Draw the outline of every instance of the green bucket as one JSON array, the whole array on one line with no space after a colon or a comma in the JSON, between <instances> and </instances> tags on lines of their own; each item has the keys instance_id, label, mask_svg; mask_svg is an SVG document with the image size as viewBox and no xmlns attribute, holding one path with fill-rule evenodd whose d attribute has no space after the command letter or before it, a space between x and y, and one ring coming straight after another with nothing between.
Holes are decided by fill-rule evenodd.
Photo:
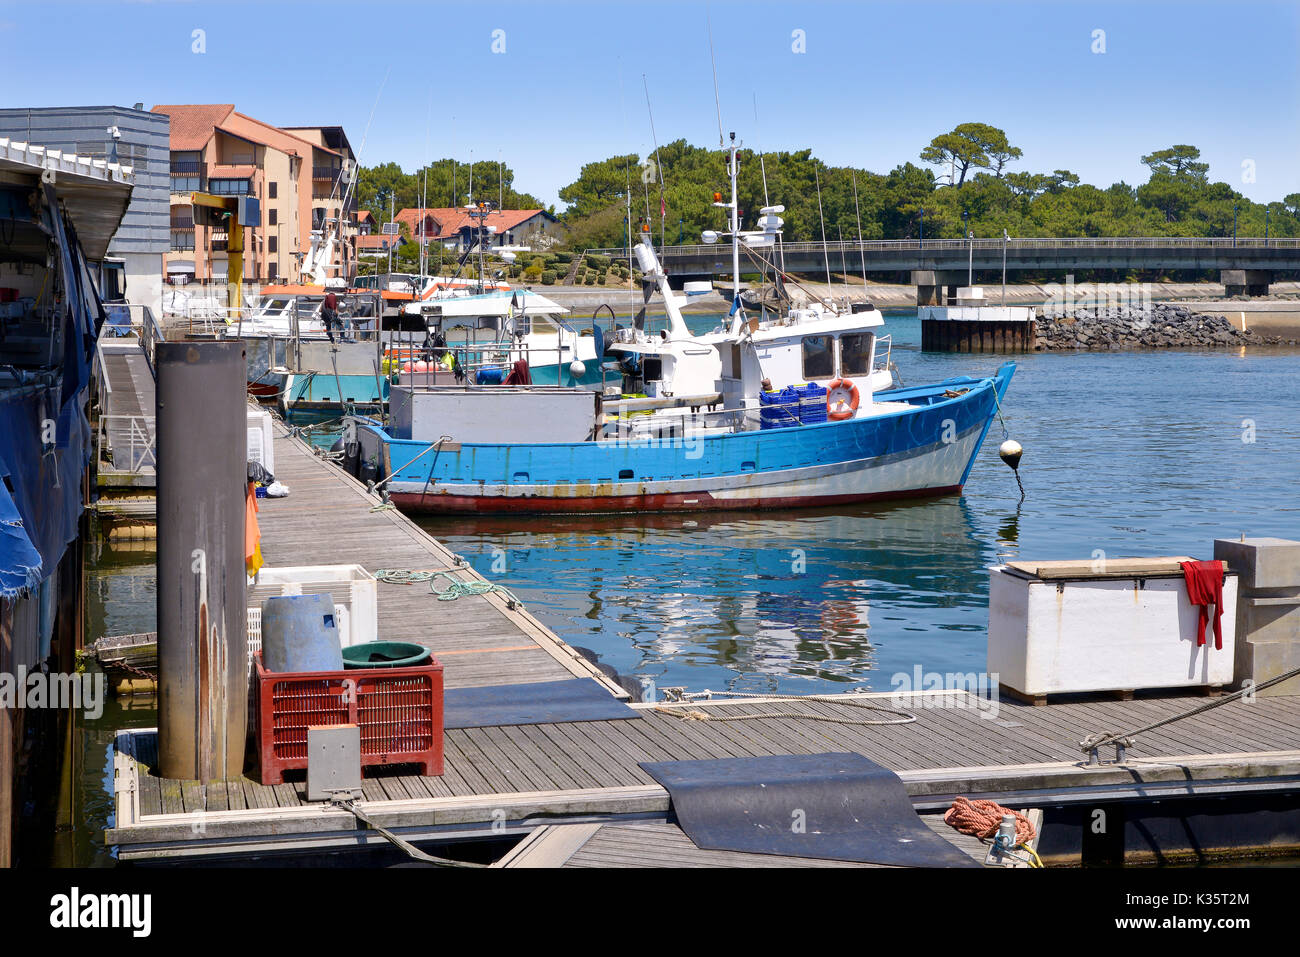
<instances>
[{"instance_id":1,"label":"green bucket","mask_svg":"<svg viewBox=\"0 0 1300 957\"><path fill-rule=\"evenodd\" d=\"M431 657L431 650L421 645L407 642L375 641L355 645L341 649L345 669L384 668L409 667L426 664Z\"/></svg>"}]
</instances>

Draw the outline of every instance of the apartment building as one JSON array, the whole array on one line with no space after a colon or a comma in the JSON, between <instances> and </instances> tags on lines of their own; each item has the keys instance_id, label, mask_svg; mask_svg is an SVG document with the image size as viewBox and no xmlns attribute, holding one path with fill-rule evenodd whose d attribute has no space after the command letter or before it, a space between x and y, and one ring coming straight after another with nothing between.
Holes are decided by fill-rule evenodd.
<instances>
[{"instance_id":1,"label":"apartment building","mask_svg":"<svg viewBox=\"0 0 1300 957\"><path fill-rule=\"evenodd\" d=\"M354 271L356 257L351 198L343 208L349 177L355 173L355 158L341 127L280 128L238 112L233 104L157 105L152 111L170 116L170 217L171 249L165 260L169 279L224 280L228 270L228 237L221 231L195 224L190 194L197 191L221 195L249 195L258 198L262 220L244 235L243 273L249 283L298 282L302 277L303 263L311 248L313 231L322 234L328 226L337 226L336 242L327 272L330 277L348 278Z\"/></svg>"}]
</instances>

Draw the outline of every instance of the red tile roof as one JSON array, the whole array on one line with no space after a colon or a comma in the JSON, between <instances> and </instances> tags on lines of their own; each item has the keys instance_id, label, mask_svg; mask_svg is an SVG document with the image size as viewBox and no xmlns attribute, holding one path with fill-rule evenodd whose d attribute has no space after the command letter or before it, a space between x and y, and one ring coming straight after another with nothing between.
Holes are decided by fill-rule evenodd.
<instances>
[{"instance_id":1,"label":"red tile roof","mask_svg":"<svg viewBox=\"0 0 1300 957\"><path fill-rule=\"evenodd\" d=\"M206 104L202 105L156 105L151 112L169 115L170 121L170 149L178 151L202 150L211 138L215 127L221 124L234 110L234 104Z\"/></svg>"},{"instance_id":2,"label":"red tile roof","mask_svg":"<svg viewBox=\"0 0 1300 957\"><path fill-rule=\"evenodd\" d=\"M156 105L151 112L167 114L171 120L170 149L180 151L203 150L217 128L236 137L272 147L284 153L310 158L314 149L337 156L337 152L236 111L233 104L191 104L187 105Z\"/></svg>"},{"instance_id":3,"label":"red tile roof","mask_svg":"<svg viewBox=\"0 0 1300 957\"><path fill-rule=\"evenodd\" d=\"M358 249L383 249L385 242L391 240L394 248L402 242L401 237L395 237L374 234L370 235L359 235L355 237L356 243Z\"/></svg>"},{"instance_id":4,"label":"red tile roof","mask_svg":"<svg viewBox=\"0 0 1300 957\"><path fill-rule=\"evenodd\" d=\"M233 111L221 126L235 135L251 139L286 153L311 158L313 148L337 157L341 154L279 128L255 119L237 111Z\"/></svg>"},{"instance_id":5,"label":"red tile roof","mask_svg":"<svg viewBox=\"0 0 1300 957\"><path fill-rule=\"evenodd\" d=\"M431 218L434 225L428 238L441 238L456 235L463 228L475 225L476 221L469 216L467 210L462 208L407 208L398 212L394 219L407 225L413 236L417 236L417 228L423 212L425 218ZM485 220L486 225L495 227L498 233L512 229L544 212L540 209L525 210L496 210L489 212Z\"/></svg>"},{"instance_id":6,"label":"red tile roof","mask_svg":"<svg viewBox=\"0 0 1300 957\"><path fill-rule=\"evenodd\" d=\"M256 173L257 167L250 165L215 165L211 171L210 178L221 179L227 178L236 179L250 178Z\"/></svg>"}]
</instances>

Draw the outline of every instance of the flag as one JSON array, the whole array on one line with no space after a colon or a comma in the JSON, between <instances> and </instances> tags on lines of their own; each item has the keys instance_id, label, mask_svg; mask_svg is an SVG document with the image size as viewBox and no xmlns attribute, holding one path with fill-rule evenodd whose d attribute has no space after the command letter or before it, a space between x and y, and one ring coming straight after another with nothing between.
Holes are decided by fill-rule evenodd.
<instances>
[{"instance_id":1,"label":"flag","mask_svg":"<svg viewBox=\"0 0 1300 957\"><path fill-rule=\"evenodd\" d=\"M661 218L666 215L666 205L663 197L661 195Z\"/></svg>"}]
</instances>

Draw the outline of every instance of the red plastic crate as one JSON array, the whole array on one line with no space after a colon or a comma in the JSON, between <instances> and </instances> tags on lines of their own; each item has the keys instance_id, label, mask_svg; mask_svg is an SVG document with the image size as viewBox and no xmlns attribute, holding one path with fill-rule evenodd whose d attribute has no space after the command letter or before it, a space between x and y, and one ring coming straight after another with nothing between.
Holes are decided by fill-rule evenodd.
<instances>
[{"instance_id":1,"label":"red plastic crate","mask_svg":"<svg viewBox=\"0 0 1300 957\"><path fill-rule=\"evenodd\" d=\"M422 666L297 673L265 671L260 652L255 655L258 701L258 740L261 783L268 785L283 783L285 770L307 768L307 728L318 725L355 724L360 728L362 766L417 763L426 777L443 774L443 669L436 659Z\"/></svg>"}]
</instances>

